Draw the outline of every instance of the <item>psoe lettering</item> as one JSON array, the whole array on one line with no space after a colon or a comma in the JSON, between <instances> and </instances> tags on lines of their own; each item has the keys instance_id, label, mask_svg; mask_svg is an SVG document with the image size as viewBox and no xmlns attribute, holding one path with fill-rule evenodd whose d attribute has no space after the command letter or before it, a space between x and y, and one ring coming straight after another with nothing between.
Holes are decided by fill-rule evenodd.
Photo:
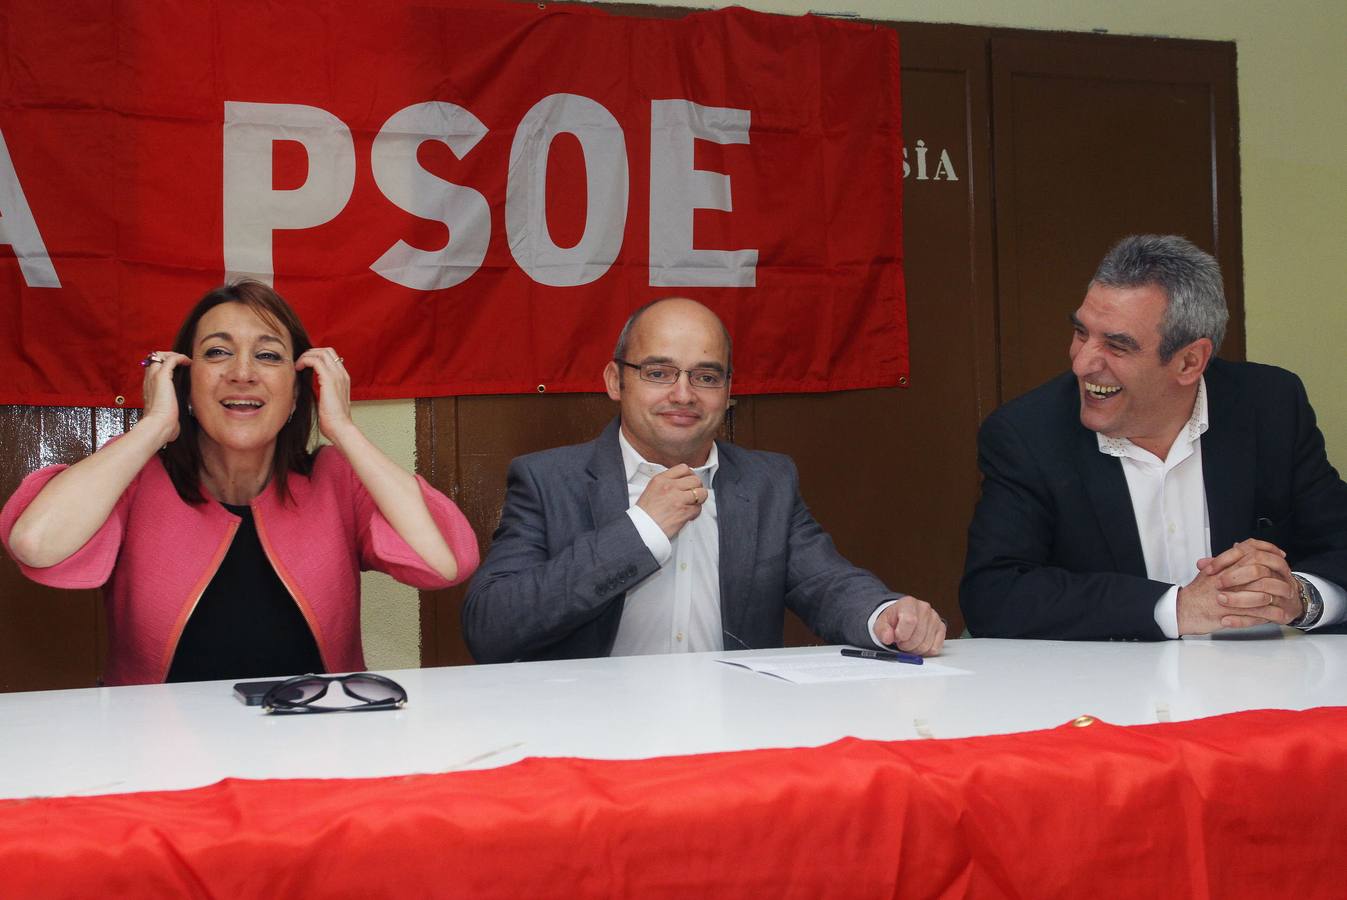
<instances>
[{"instance_id":1,"label":"psoe lettering","mask_svg":"<svg viewBox=\"0 0 1347 900\"><path fill-rule=\"evenodd\" d=\"M558 287L579 286L598 280L617 260L627 226L630 159L622 126L602 104L582 95L559 93L542 97L520 120L511 146L505 204L505 222L510 251L517 265L537 283ZM356 181L356 152L349 127L329 111L310 105L226 101L223 132L223 232L225 265L229 273L273 280L273 232L309 228L331 221L346 208ZM370 165L376 185L387 200L408 214L447 225L450 236L443 247L424 251L399 239L369 266L388 281L416 290L436 291L465 282L482 266L491 238L491 206L472 186L451 183L425 170L417 161L417 150L424 141L440 141L460 160L471 154L489 129L469 110L454 103L436 101L413 104L391 115L372 143ZM696 209L732 212L730 176L693 167L693 150L696 139L723 144L749 144L750 110L703 106L683 98L650 102L649 285L754 287L758 250L696 249L693 223ZM564 248L553 241L546 225L547 158L553 139L565 132L577 138L584 158L587 204L583 234L576 244ZM280 140L298 141L307 157L308 175L297 189L273 187L273 145Z\"/></svg>"}]
</instances>

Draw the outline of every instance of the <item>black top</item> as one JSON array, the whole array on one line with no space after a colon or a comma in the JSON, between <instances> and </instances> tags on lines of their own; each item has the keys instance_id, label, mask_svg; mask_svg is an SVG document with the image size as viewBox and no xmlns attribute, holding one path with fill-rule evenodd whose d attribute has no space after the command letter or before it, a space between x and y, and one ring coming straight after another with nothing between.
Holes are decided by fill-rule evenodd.
<instances>
[{"instance_id":1,"label":"black top","mask_svg":"<svg viewBox=\"0 0 1347 900\"><path fill-rule=\"evenodd\" d=\"M167 678L168 682L259 678L324 672L323 665L315 639L295 600L291 597L266 556L259 539L250 506L222 505L242 520L229 549L184 627Z\"/></svg>"}]
</instances>

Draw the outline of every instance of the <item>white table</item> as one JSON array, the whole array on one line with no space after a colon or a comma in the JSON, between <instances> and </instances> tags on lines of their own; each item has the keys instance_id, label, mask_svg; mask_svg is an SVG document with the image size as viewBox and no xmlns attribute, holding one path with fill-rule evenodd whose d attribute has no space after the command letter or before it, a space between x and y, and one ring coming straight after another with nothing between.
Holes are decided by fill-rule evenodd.
<instances>
[{"instance_id":1,"label":"white table","mask_svg":"<svg viewBox=\"0 0 1347 900\"><path fill-rule=\"evenodd\" d=\"M847 736L881 740L964 737L1051 728L1085 714L1122 726L1184 720L1244 710L1347 706L1347 636L1304 636L1288 630L1262 633L1252 638L1151 643L1088 643L987 640L952 640L940 660L972 674L815 685L795 685L715 661L748 653L714 653L397 671L387 673L406 687L411 701L403 711L278 717L239 704L227 682L0 694L0 798L102 794L197 787L228 778L366 777L489 768L540 755L627 759L759 748L819 746ZM800 648L790 653L837 655L837 648Z\"/></svg>"}]
</instances>

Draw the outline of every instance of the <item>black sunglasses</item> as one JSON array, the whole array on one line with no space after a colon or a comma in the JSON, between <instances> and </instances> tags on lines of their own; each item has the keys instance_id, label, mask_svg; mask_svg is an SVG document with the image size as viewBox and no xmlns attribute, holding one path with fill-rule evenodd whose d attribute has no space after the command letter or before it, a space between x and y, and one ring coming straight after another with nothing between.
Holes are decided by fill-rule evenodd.
<instances>
[{"instance_id":1,"label":"black sunglasses","mask_svg":"<svg viewBox=\"0 0 1347 900\"><path fill-rule=\"evenodd\" d=\"M365 672L339 676L327 676L310 674L293 677L270 688L263 698L262 707L266 713L314 713L364 711L402 708L408 699L405 689L395 681L377 674ZM346 695L360 702L346 705L313 705L324 696L333 682L339 684Z\"/></svg>"}]
</instances>

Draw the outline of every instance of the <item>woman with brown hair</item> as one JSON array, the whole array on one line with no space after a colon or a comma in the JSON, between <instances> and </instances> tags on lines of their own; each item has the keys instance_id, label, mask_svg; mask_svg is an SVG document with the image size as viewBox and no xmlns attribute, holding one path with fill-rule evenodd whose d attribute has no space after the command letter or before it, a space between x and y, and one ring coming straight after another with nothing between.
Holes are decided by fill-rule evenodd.
<instances>
[{"instance_id":1,"label":"woman with brown hair","mask_svg":"<svg viewBox=\"0 0 1347 900\"><path fill-rule=\"evenodd\" d=\"M144 411L127 433L73 466L51 466L28 476L0 514L0 537L25 574L39 583L66 588L104 587L110 638L105 684L257 677L364 669L360 632L359 570L375 568L417 588L436 589L466 580L478 563L476 541L463 515L449 499L389 459L366 438L350 417L349 376L333 348L315 348L291 307L268 286L247 280L207 292L187 316L170 351L154 351L144 358ZM309 450L315 411L319 430L331 445Z\"/></svg>"}]
</instances>

